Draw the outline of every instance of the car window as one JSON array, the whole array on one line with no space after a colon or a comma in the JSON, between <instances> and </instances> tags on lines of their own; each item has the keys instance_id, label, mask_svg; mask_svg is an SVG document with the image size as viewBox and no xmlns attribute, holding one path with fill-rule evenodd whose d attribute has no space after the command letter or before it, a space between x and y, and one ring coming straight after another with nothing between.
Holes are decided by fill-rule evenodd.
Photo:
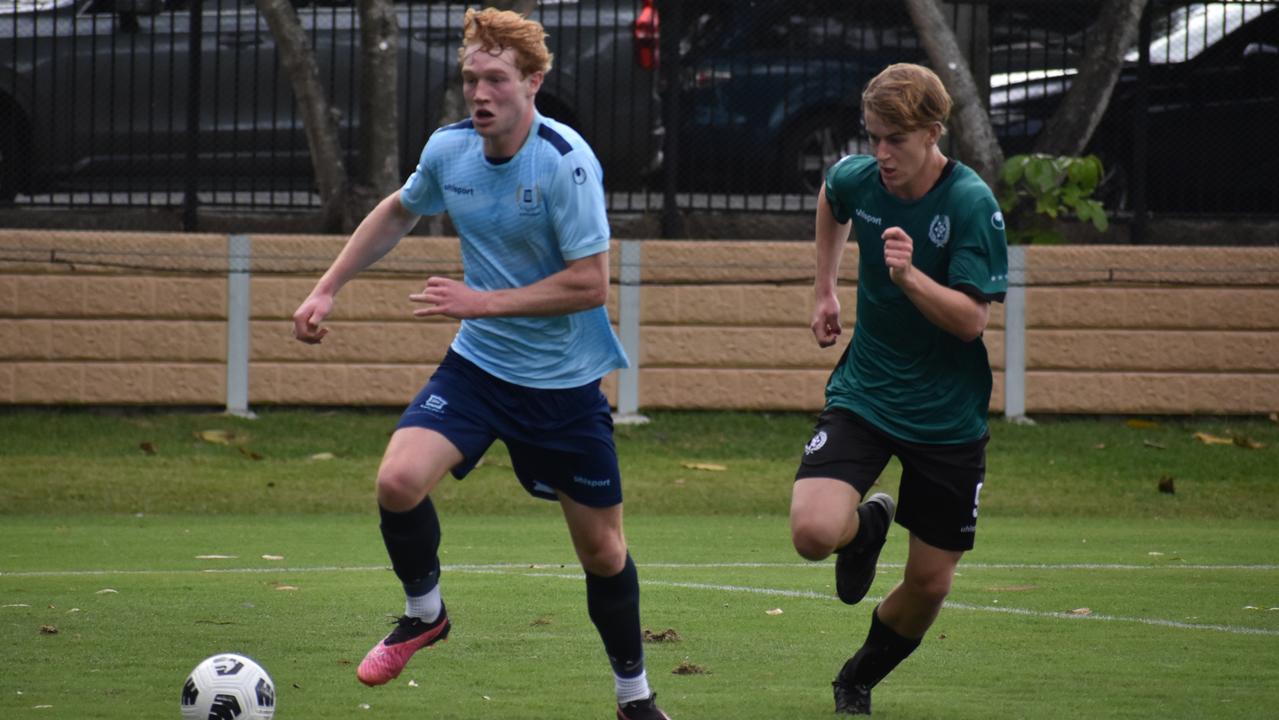
<instances>
[{"instance_id":1,"label":"car window","mask_svg":"<svg viewBox=\"0 0 1279 720\"><path fill-rule=\"evenodd\" d=\"M1151 64L1181 63L1194 58L1228 34L1279 6L1277 3L1207 3L1178 9L1169 16L1167 25L1169 29L1150 43L1149 56ZM1138 50L1134 49L1126 53L1125 60L1135 63L1138 59Z\"/></svg>"},{"instance_id":2,"label":"car window","mask_svg":"<svg viewBox=\"0 0 1279 720\"><path fill-rule=\"evenodd\" d=\"M804 0L788 3L758 25L754 38L754 48L794 52L861 50L899 49L916 47L915 36L912 29L900 23L906 18L893 17L897 13L885 12L883 7L858 7L851 13L848 3L829 0Z\"/></svg>"}]
</instances>

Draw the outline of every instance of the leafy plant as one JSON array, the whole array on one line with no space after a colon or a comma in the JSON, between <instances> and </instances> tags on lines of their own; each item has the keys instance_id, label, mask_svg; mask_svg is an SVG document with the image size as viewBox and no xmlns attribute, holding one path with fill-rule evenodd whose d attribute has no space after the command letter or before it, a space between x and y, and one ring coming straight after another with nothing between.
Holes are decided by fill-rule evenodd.
<instances>
[{"instance_id":1,"label":"leafy plant","mask_svg":"<svg viewBox=\"0 0 1279 720\"><path fill-rule=\"evenodd\" d=\"M1064 156L1058 157L1042 154L1023 154L1008 158L1002 169L998 202L1007 220L1007 239L1010 244L1061 243L1063 238L1055 228L1055 221L1067 214L1072 214L1080 220L1090 222L1100 232L1108 228L1108 217L1100 201L1091 198L1103 175L1102 163L1097 156L1075 157Z\"/></svg>"}]
</instances>

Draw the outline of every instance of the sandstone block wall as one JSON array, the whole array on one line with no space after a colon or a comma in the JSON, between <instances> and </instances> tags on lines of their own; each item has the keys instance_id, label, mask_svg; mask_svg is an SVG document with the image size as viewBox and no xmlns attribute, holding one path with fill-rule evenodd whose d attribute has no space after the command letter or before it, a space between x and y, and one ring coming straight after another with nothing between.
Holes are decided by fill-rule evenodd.
<instances>
[{"instance_id":1,"label":"sandstone block wall","mask_svg":"<svg viewBox=\"0 0 1279 720\"><path fill-rule=\"evenodd\" d=\"M1279 248L1071 247L1031 247L1027 254L1026 409L1027 413L1254 414L1279 411ZM226 402L227 238L221 235L0 231L0 405L120 404L221 406ZM835 348L818 349L810 332L812 243L780 241L643 241L640 278L639 402L641 408L710 408L813 411L821 407L824 381L853 332L858 251L850 246L840 268L845 333ZM291 314L345 241L334 237L256 236L252 238L250 405L405 405L446 351L457 324L445 319L415 320L407 297L431 274L459 275L460 266L455 239L412 237L340 293L325 343L308 347L290 338ZM1003 408L1004 310L995 304L985 341L995 373L992 410ZM616 286L608 308L615 323L619 316ZM617 379L611 375L603 385L615 402ZM620 254L611 255L616 280Z\"/></svg>"}]
</instances>

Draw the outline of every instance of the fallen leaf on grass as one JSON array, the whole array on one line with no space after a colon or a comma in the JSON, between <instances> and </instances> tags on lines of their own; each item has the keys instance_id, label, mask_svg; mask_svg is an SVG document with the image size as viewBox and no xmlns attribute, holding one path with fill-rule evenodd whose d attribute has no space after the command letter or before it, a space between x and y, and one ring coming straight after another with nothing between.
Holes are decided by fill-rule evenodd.
<instances>
[{"instance_id":1,"label":"fallen leaf on grass","mask_svg":"<svg viewBox=\"0 0 1279 720\"><path fill-rule=\"evenodd\" d=\"M335 454L328 452L322 452L320 453L316 453L310 456L309 455L309 459L319 461L323 461L332 460L336 458Z\"/></svg>"},{"instance_id":2,"label":"fallen leaf on grass","mask_svg":"<svg viewBox=\"0 0 1279 720\"><path fill-rule=\"evenodd\" d=\"M647 629L643 629L642 637L645 642L659 643L662 642L678 642L682 639L678 632L671 628L655 633Z\"/></svg>"},{"instance_id":3,"label":"fallen leaf on grass","mask_svg":"<svg viewBox=\"0 0 1279 720\"><path fill-rule=\"evenodd\" d=\"M1070 614L1077 616L1087 616L1092 614L1091 609L1086 607L1080 607L1082 608L1077 608L1070 611Z\"/></svg>"},{"instance_id":4,"label":"fallen leaf on grass","mask_svg":"<svg viewBox=\"0 0 1279 720\"><path fill-rule=\"evenodd\" d=\"M530 624L532 626L541 626L548 625L552 624L552 619L548 616L543 616L533 620Z\"/></svg>"},{"instance_id":5,"label":"fallen leaf on grass","mask_svg":"<svg viewBox=\"0 0 1279 720\"><path fill-rule=\"evenodd\" d=\"M139 448L148 456L152 456L158 453L153 443L149 442L141 442Z\"/></svg>"},{"instance_id":6,"label":"fallen leaf on grass","mask_svg":"<svg viewBox=\"0 0 1279 720\"><path fill-rule=\"evenodd\" d=\"M1265 444L1244 436L1237 435L1233 437L1233 442L1236 446L1248 449L1261 449L1265 447Z\"/></svg>"},{"instance_id":7,"label":"fallen leaf on grass","mask_svg":"<svg viewBox=\"0 0 1279 720\"><path fill-rule=\"evenodd\" d=\"M1094 444L1093 449L1099 450L1102 450L1106 448L1106 447L1105 443L1099 443L1095 445Z\"/></svg>"},{"instance_id":8,"label":"fallen leaf on grass","mask_svg":"<svg viewBox=\"0 0 1279 720\"><path fill-rule=\"evenodd\" d=\"M13 604L7 604L0 607L9 608L23 608L32 607L28 604L22 603L17 603Z\"/></svg>"},{"instance_id":9,"label":"fallen leaf on grass","mask_svg":"<svg viewBox=\"0 0 1279 720\"><path fill-rule=\"evenodd\" d=\"M773 608L765 611L767 615L774 616L782 615L784 611L780 608Z\"/></svg>"},{"instance_id":10,"label":"fallen leaf on grass","mask_svg":"<svg viewBox=\"0 0 1279 720\"><path fill-rule=\"evenodd\" d=\"M409 687L419 687L418 683L414 680L409 679L408 683L407 683Z\"/></svg>"},{"instance_id":11,"label":"fallen leaf on grass","mask_svg":"<svg viewBox=\"0 0 1279 720\"><path fill-rule=\"evenodd\" d=\"M1157 488L1160 493L1169 494L1175 494L1175 480L1172 476L1164 475L1159 478Z\"/></svg>"},{"instance_id":12,"label":"fallen leaf on grass","mask_svg":"<svg viewBox=\"0 0 1279 720\"><path fill-rule=\"evenodd\" d=\"M204 555L198 555L194 557L197 559L236 559L239 557L235 555L211 554Z\"/></svg>"},{"instance_id":13,"label":"fallen leaf on grass","mask_svg":"<svg viewBox=\"0 0 1279 720\"><path fill-rule=\"evenodd\" d=\"M284 560L284 556L280 555L265 554L261 556L263 560L280 561Z\"/></svg>"},{"instance_id":14,"label":"fallen leaf on grass","mask_svg":"<svg viewBox=\"0 0 1279 720\"><path fill-rule=\"evenodd\" d=\"M1234 444L1234 440L1227 438L1212 435L1205 432L1196 432L1193 436L1195 440L1207 445L1230 445Z\"/></svg>"},{"instance_id":15,"label":"fallen leaf on grass","mask_svg":"<svg viewBox=\"0 0 1279 720\"><path fill-rule=\"evenodd\" d=\"M101 595L108 594L117 594L118 592L117 590L110 588L105 588L95 592L95 594Z\"/></svg>"},{"instance_id":16,"label":"fallen leaf on grass","mask_svg":"<svg viewBox=\"0 0 1279 720\"><path fill-rule=\"evenodd\" d=\"M1155 421L1132 418L1125 421L1126 426L1133 429L1150 429L1160 427L1159 423Z\"/></svg>"},{"instance_id":17,"label":"fallen leaf on grass","mask_svg":"<svg viewBox=\"0 0 1279 720\"><path fill-rule=\"evenodd\" d=\"M40 634L51 635L58 634L59 630L56 626L48 624L40 626Z\"/></svg>"},{"instance_id":18,"label":"fallen leaf on grass","mask_svg":"<svg viewBox=\"0 0 1279 720\"><path fill-rule=\"evenodd\" d=\"M263 459L262 455L256 452L250 450L244 447L239 447L238 449L241 454L250 459L255 461L259 461Z\"/></svg>"},{"instance_id":19,"label":"fallen leaf on grass","mask_svg":"<svg viewBox=\"0 0 1279 720\"><path fill-rule=\"evenodd\" d=\"M1164 554L1163 552L1155 551L1150 551L1147 555L1154 557L1163 556Z\"/></svg>"},{"instance_id":20,"label":"fallen leaf on grass","mask_svg":"<svg viewBox=\"0 0 1279 720\"><path fill-rule=\"evenodd\" d=\"M1156 449L1166 449L1166 445L1161 444L1150 440L1143 440L1143 444L1144 446Z\"/></svg>"},{"instance_id":21,"label":"fallen leaf on grass","mask_svg":"<svg viewBox=\"0 0 1279 720\"><path fill-rule=\"evenodd\" d=\"M706 471L719 472L728 470L727 466L721 464L692 462L681 463L682 467L689 469Z\"/></svg>"},{"instance_id":22,"label":"fallen leaf on grass","mask_svg":"<svg viewBox=\"0 0 1279 720\"><path fill-rule=\"evenodd\" d=\"M672 674L682 675L701 674L710 674L708 670L701 666L687 661L682 661L672 672Z\"/></svg>"},{"instance_id":23,"label":"fallen leaf on grass","mask_svg":"<svg viewBox=\"0 0 1279 720\"><path fill-rule=\"evenodd\" d=\"M204 430L194 432L195 437L207 443L213 444L228 445L234 441L239 439L233 431L219 430Z\"/></svg>"}]
</instances>

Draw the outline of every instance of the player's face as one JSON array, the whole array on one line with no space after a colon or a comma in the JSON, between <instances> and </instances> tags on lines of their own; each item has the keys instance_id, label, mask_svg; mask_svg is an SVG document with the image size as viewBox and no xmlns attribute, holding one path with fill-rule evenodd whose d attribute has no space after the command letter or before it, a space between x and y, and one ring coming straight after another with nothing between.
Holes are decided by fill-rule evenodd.
<instances>
[{"instance_id":1,"label":"player's face","mask_svg":"<svg viewBox=\"0 0 1279 720\"><path fill-rule=\"evenodd\" d=\"M923 192L916 192L919 185L931 185L932 178L926 176L940 130L936 125L911 131L907 131L886 123L873 112L867 110L864 114L864 124L873 155L877 160L884 185L894 194L906 197L920 197L929 187L922 187Z\"/></svg>"},{"instance_id":2,"label":"player's face","mask_svg":"<svg viewBox=\"0 0 1279 720\"><path fill-rule=\"evenodd\" d=\"M537 72L524 77L516 65L515 51L509 47L498 54L482 49L478 42L467 46L462 67L463 91L475 129L486 141L486 145L493 143L498 149L509 150L512 155L524 139L521 130L527 131L527 123L531 121L535 95L541 83L543 73Z\"/></svg>"}]
</instances>

